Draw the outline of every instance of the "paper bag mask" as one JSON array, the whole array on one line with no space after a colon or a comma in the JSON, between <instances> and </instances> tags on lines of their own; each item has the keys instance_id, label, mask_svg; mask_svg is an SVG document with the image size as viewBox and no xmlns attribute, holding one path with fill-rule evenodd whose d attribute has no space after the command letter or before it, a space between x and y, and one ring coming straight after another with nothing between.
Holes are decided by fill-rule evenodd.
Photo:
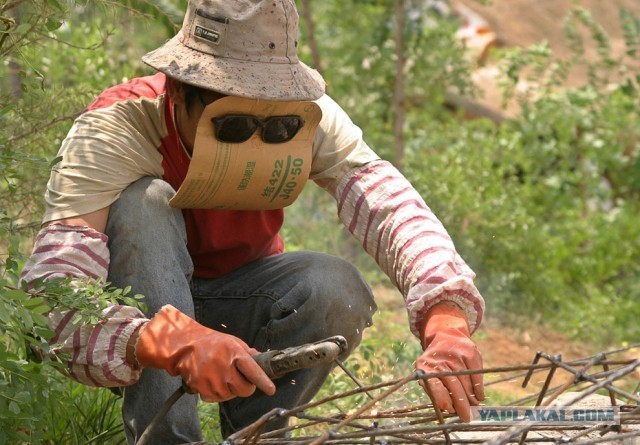
<instances>
[{"instance_id":1,"label":"paper bag mask","mask_svg":"<svg viewBox=\"0 0 640 445\"><path fill-rule=\"evenodd\" d=\"M295 201L308 179L311 167L313 139L322 115L320 107L313 102L286 102L255 100L229 96L218 100L206 107L198 123L192 159L185 179L170 203L172 207L189 208L251 210L266 210L286 207ZM305 123L292 140L282 143L266 143L262 140L259 128L247 141L240 143L227 143L216 140L212 118L230 114L253 115L261 119L273 116L300 116Z\"/></svg>"}]
</instances>

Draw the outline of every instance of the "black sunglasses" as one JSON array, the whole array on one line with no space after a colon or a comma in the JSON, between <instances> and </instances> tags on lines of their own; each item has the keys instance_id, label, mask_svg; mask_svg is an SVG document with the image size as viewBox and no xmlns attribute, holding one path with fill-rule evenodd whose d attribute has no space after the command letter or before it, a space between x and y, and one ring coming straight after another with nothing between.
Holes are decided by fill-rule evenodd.
<instances>
[{"instance_id":1,"label":"black sunglasses","mask_svg":"<svg viewBox=\"0 0 640 445\"><path fill-rule=\"evenodd\" d=\"M219 141L229 143L241 143L247 141L255 132L258 128L262 128L261 137L264 142L273 144L282 143L289 141L294 137L303 126L304 122L302 118L294 115L276 116L269 117L263 120L253 115L230 114L210 119L213 123L216 137Z\"/></svg>"}]
</instances>

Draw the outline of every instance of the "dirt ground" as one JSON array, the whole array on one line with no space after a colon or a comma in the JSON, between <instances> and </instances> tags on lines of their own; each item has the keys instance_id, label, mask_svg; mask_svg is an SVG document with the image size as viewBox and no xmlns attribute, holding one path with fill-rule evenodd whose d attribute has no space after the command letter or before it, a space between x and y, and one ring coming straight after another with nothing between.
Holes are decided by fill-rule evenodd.
<instances>
[{"instance_id":1,"label":"dirt ground","mask_svg":"<svg viewBox=\"0 0 640 445\"><path fill-rule=\"evenodd\" d=\"M503 46L517 46L524 47L547 40L550 45L559 56L567 56L569 52L566 43L563 27L564 19L572 8L577 6L589 10L611 38L612 48L616 51L623 47L623 40L620 17L620 9L623 8L640 17L640 3L636 0L492 0L486 5L477 0L453 0L452 4L462 4L481 15L488 23L497 35L499 44ZM640 66L636 60L635 65Z\"/></svg>"},{"instance_id":2,"label":"dirt ground","mask_svg":"<svg viewBox=\"0 0 640 445\"><path fill-rule=\"evenodd\" d=\"M593 16L609 37L613 56L619 59L635 73L640 73L640 58L625 55L625 46L620 17L621 9L628 11L636 17L640 17L640 1L636 0L490 0L486 1L474 0L450 0L454 7L470 10L481 17L496 36L495 47L525 47L547 41L557 58L564 59L571 55L565 35L564 26L565 19L572 8L581 7L591 12ZM473 76L476 83L484 93L482 98L474 102L508 118L518 113L517 105L511 104L505 109L500 108L501 98L496 87L497 68L490 56L477 69ZM568 87L584 84L587 78L587 71L583 66L572 70L567 83ZM585 53L583 59L593 61L598 58L595 42L587 35L586 30L582 29L582 34L585 38Z\"/></svg>"}]
</instances>

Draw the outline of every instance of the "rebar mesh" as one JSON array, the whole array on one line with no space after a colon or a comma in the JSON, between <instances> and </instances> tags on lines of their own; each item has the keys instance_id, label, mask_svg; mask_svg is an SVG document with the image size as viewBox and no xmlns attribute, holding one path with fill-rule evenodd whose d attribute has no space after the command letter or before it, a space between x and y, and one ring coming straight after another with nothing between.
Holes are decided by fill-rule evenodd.
<instances>
[{"instance_id":1,"label":"rebar mesh","mask_svg":"<svg viewBox=\"0 0 640 445\"><path fill-rule=\"evenodd\" d=\"M538 352L532 363L518 366L491 368L475 371L444 372L426 374L419 370L404 377L365 386L350 373L356 387L352 390L332 395L292 409L274 409L252 424L230 436L223 444L228 445L265 444L392 444L407 443L443 445L485 443L491 445L502 445L508 443L578 443L582 445L604 443L640 444L640 353L640 343L570 361L563 361L561 357ZM522 386L532 389L531 394L499 405L504 406L541 407L557 404L556 408L579 406L595 397L606 397L609 406L616 406L619 411L619 422L593 425L581 423L556 425L542 421L524 421L513 424L480 422L463 423L457 416L441 412L423 395L421 400L407 396L408 388L415 388L417 379L452 376L483 373L486 388L508 381L522 380ZM269 422L283 417L289 419L289 427L267 432ZM339 401L359 397L359 407L345 412L339 405Z\"/></svg>"}]
</instances>

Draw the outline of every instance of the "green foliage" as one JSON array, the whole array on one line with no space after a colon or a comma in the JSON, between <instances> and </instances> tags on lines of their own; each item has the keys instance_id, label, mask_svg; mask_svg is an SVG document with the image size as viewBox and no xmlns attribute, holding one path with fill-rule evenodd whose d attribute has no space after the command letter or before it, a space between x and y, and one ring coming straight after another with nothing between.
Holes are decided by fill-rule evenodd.
<instances>
[{"instance_id":1,"label":"green foliage","mask_svg":"<svg viewBox=\"0 0 640 445\"><path fill-rule=\"evenodd\" d=\"M108 436L122 436L122 430L115 407L118 403L108 392L84 388L63 378L56 369L61 366L50 353L47 339L52 337L45 315L53 306L79 310L75 323L96 321L106 303L119 301L138 306L140 298L128 296L129 289L111 289L99 283L72 284L67 280L50 281L27 291L19 286L18 277L24 258L31 250L31 241L42 214L42 199L50 168L57 162L56 152L73 119L106 86L142 74L139 55L161 43L174 30L177 11L184 3L158 0L132 1L110 1L35 0L28 2L0 1L0 114L0 387L0 444L39 443L122 443L122 437L113 442ZM159 25L139 34L141 38L131 39L122 29L133 35L146 26L141 17L156 20ZM83 421L73 423L80 412Z\"/></svg>"},{"instance_id":2,"label":"green foliage","mask_svg":"<svg viewBox=\"0 0 640 445\"><path fill-rule=\"evenodd\" d=\"M392 97L394 92L395 74L394 0L350 0L339 2L311 2L316 27L316 36L322 61L323 74L327 82L327 92L348 112L351 117L363 130L368 142L383 157L393 160L394 154ZM436 116L447 111L443 106L448 86L464 94L472 90L469 74L469 62L465 59L463 45L453 37L459 23L440 16L422 1L405 0L405 39L406 77L405 94L408 108L417 107L430 116ZM302 46L302 57L310 57L308 47ZM304 44L307 40L304 36L300 39ZM303 21L301 31L306 31Z\"/></svg>"},{"instance_id":3,"label":"green foliage","mask_svg":"<svg viewBox=\"0 0 640 445\"><path fill-rule=\"evenodd\" d=\"M70 409L67 385L51 385L59 380L52 375L55 369L62 367L61 362L68 358L51 350L47 342L53 335L47 325L46 314L54 307L60 310L76 310L77 314L72 323L95 323L102 319L102 310L109 304L125 303L134 306L140 306L140 296L129 297L129 289L114 289L94 283L76 283L72 285L70 279L51 280L38 284L29 290L17 288L13 285L18 279L16 263L13 268L6 270L4 278L0 279L1 288L0 297L0 384L3 388L0 406L0 443L20 443L48 438L53 427L43 424L48 414L58 415ZM109 403L100 405L100 414L92 416L90 411L92 404L88 403L82 415L92 418L96 422L105 417L103 411L114 402L98 394L98 399ZM74 434L110 434L103 430L80 430L74 427ZM78 396L72 395L73 403L82 403ZM77 394L90 395L80 390L72 390ZM86 421L85 426L90 427L91 423ZM68 441L54 443L73 443Z\"/></svg>"},{"instance_id":4,"label":"green foliage","mask_svg":"<svg viewBox=\"0 0 640 445\"><path fill-rule=\"evenodd\" d=\"M602 343L638 338L640 331L636 322L639 315L637 278L640 255L638 213L640 158L637 123L638 85L619 61L612 63L606 37L585 10L576 10L567 23L574 48L578 53L582 48L572 20L578 18L598 44L599 59L587 65L589 77L586 85L563 90L558 87L569 67L579 60L553 61L546 45L510 51L503 60L506 77L514 84L525 74L539 80L537 88L522 97L522 115L497 128L486 122L461 122L453 120L427 123L415 132L407 173L453 235L461 251L479 275L478 283L488 302L489 310L530 316L534 322L545 321L561 327L569 334L596 337ZM606 80L620 79L616 85ZM628 31L629 42L635 41Z\"/></svg>"},{"instance_id":5,"label":"green foliage","mask_svg":"<svg viewBox=\"0 0 640 445\"><path fill-rule=\"evenodd\" d=\"M206 440L211 443L220 443L224 440L221 434L219 416L219 405L215 403L210 403L199 401L198 404L198 409L199 419L203 437Z\"/></svg>"},{"instance_id":6,"label":"green foliage","mask_svg":"<svg viewBox=\"0 0 640 445\"><path fill-rule=\"evenodd\" d=\"M106 389L91 388L83 385L79 385L61 376L52 376L50 378L50 382L55 382L61 400L56 400L50 397L45 408L45 416L43 422L46 427L42 439L43 443L79 445L84 444L96 444L125 445L126 441L123 424L121 418L121 398Z\"/></svg>"}]
</instances>

